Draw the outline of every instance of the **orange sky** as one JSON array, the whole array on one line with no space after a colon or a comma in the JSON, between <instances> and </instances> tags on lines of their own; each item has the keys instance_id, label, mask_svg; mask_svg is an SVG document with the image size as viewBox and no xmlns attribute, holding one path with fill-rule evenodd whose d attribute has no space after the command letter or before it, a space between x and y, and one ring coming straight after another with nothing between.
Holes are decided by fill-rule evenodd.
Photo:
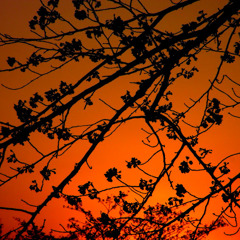
<instances>
[{"instance_id":1,"label":"orange sky","mask_svg":"<svg viewBox=\"0 0 240 240\"><path fill-rule=\"evenodd\" d=\"M104 174L110 167L116 167L122 170L122 178L127 179L134 185L136 177L140 176L139 172L127 170L125 161L133 157L139 158L143 161L150 157L153 152L152 149L142 144L142 140L146 138L146 133L141 128L148 129L141 119L128 124L123 124L120 130L100 144L88 162L92 169L91 171L85 164L78 175L64 191L77 195L77 186L91 180L96 182L94 186L98 189L113 186L104 179ZM56 186L73 168L75 163L79 161L89 145L83 142L73 146L68 152L54 161L51 168L56 168L58 173L51 178L50 184L46 184L43 192L38 194L29 190L32 179L40 179L38 175L22 175L0 188L0 206L30 209L21 199L33 204L40 204L50 191L52 186ZM19 125L13 106L20 99L28 99L37 91L42 94L49 89L57 87L61 80L74 83L94 66L88 60L83 63L72 63L18 91L8 90L0 85L0 105L1 121ZM73 107L70 117L72 125L84 124L97 121L102 118L110 118L115 112L99 101L100 98L118 109L123 103L119 97L125 94L127 89L137 89L126 76L106 87L96 95L94 105L89 107L82 115L83 103ZM200 96L209 80L213 79L220 61L219 54L209 54L203 53L196 64L200 71L193 79L183 79L175 84L172 89L176 93L170 98L179 109L184 109L184 103L191 105L191 98ZM28 30L28 22L34 15L39 6L38 1L21 0L12 0L6 1L0 0L0 33L6 33L12 36L21 37L32 37ZM199 146L211 146L213 153L207 161L217 162L230 154L239 152L239 140L240 127L239 120L228 115L224 119L223 124L212 129L200 139ZM180 28L182 23L186 23L190 18L194 19L198 11L202 9L209 13L224 5L227 1L211 0L202 0L190 7L191 10L169 16L163 21L162 30L175 31ZM72 212L62 208L63 201L53 200L36 219L40 223L47 215L47 220L54 229L58 228L59 221L64 224L66 219L72 216ZM171 174L176 184L180 179L182 184L192 182L187 189L202 194L207 191L209 179L199 173L193 179L188 175L180 174L177 170ZM28 82L34 76L17 71L0 73L0 83L12 88L18 87ZM23 59L32 51L22 45L11 46L0 48L0 69L6 67L6 60L8 56L15 56ZM27 161L31 162L39 158L38 154L28 147L18 146L14 148L17 155ZM150 203L165 202L169 196L169 184L164 182L158 188L158 192L151 198ZM56 147L56 143L46 142L45 138L33 133L32 143L39 146L41 152L46 152ZM0 221L8 228L15 226L14 215L23 217L27 215L0 210ZM235 64L227 65L223 68L223 72L228 71L231 78L239 83L239 59ZM168 0L153 0L144 2L149 9L162 9L169 4ZM239 172L239 157L235 156L229 159L232 172L230 177ZM178 146L164 138L169 160ZM212 240L216 239L220 240L227 239L221 228L210 235L207 239ZM71 16L73 9L71 5L67 5L62 12L66 17ZM203 106L201 102L198 108L189 116L197 122L199 111ZM151 167L151 174L157 174L158 170L159 158L153 159L154 170ZM0 172L12 173L5 162ZM233 86L229 81L224 84L224 89L230 91ZM96 205L89 201L86 205L97 212ZM213 92L212 96L225 99L221 94ZM46 162L39 164L37 169L41 170ZM240 234L228 239L239 239ZM211 206L215 212L220 212L215 206ZM231 113L236 115L239 109L235 109ZM181 157L183 160L188 153L184 152ZM235 229L226 229L227 233L231 233ZM186 132L191 130L185 127Z\"/></svg>"}]
</instances>

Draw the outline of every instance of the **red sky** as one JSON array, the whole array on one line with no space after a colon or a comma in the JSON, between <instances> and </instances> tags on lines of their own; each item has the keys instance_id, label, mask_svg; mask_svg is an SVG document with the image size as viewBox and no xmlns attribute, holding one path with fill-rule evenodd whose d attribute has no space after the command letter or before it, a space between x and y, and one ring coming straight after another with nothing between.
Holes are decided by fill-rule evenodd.
<instances>
[{"instance_id":1,"label":"red sky","mask_svg":"<svg viewBox=\"0 0 240 240\"><path fill-rule=\"evenodd\" d=\"M77 186L89 180L95 180L97 190L111 185L105 181L103 174L111 167L123 168L122 177L133 182L139 173L127 170L125 160L130 160L131 156L144 160L151 156L152 150L142 144L142 140L147 136L141 129L143 122L139 120L130 124L123 125L122 128L99 146L89 160L88 164L92 167L92 171L85 165L78 176L74 179L70 187L65 190L77 194ZM81 159L82 154L86 151L88 144L82 143L71 148L68 152L54 162L53 167L57 168L57 174L51 179L51 184L46 185L42 195L30 191L28 187L33 179L32 175L26 176L21 176L0 188L0 206L32 209L23 203L21 199L34 204L40 203L51 190L51 186L57 185L72 169L77 161ZM45 77L18 91L10 90L0 86L0 109L1 117L0 121L18 124L13 106L19 99L27 99L37 91L41 93L57 86L61 80L74 83L92 68L92 64L88 60L83 64L73 63ZM12 0L6 1L0 0L0 33L6 33L12 36L19 37L23 36L27 37L32 36L28 29L28 22L34 15L39 5L38 1L21 0ZM214 76L218 65L220 61L219 54L209 54L203 53L197 64L200 70L192 80L184 79L176 83L173 91L178 90L172 100L176 106L183 109L185 104L192 104L190 99L201 94L199 90L204 88ZM239 152L239 137L240 129L239 120L228 115L224 119L222 125L212 130L201 138L198 145L212 146L213 152L208 161L217 162L230 154ZM228 1L211 0L202 0L190 7L190 10L171 15L163 21L162 28L174 32L185 22L194 17L200 9L205 9L209 14L224 5ZM83 114L79 109L84 105L79 105L72 110L71 117L71 123L77 125L95 121L102 118L109 118L115 113L100 101L95 101L93 108L89 107L88 111ZM95 96L96 99L100 98L118 109L122 104L118 97L125 94L127 88L134 89L127 76L119 81L108 86L99 95ZM47 221L51 222L54 228L58 228L59 220L62 224L65 218L72 217L69 211L61 208L63 202L53 200L37 219L40 223L47 215ZM0 83L12 88L18 87L26 83L31 79L32 75L19 72L0 72ZM193 179L176 171L171 174L176 183L180 180L184 183L191 181L190 187L192 191L198 190L199 195L205 191L209 179L199 174ZM15 56L24 59L30 52L27 47L19 44L19 45L0 48L0 69L7 67L5 63L8 56ZM40 156L29 148L20 146L15 148L18 156L30 162ZM0 221L9 228L15 225L14 216L19 214L0 210ZM170 192L166 192L169 187L166 182L159 186L159 190L167 189L160 194L156 193L150 201L152 203L157 202L166 202ZM45 142L45 139L34 134L32 142L37 145L44 153L56 145ZM239 82L239 62L224 67L222 71L228 71L231 78ZM146 1L146 6L150 9L162 9L169 4L168 0ZM239 157L235 156L229 159L232 176L239 171ZM221 228L210 235L207 239L212 240L216 239L220 240L227 239ZM70 4L63 8L64 16L71 16L73 9ZM174 143L170 143L166 140L168 153L170 157L175 149ZM199 104L197 110L191 114L192 119L196 119L203 105ZM227 80L223 87L230 91L233 85ZM6 171L10 174L13 171L7 170L7 164L4 164L0 172ZM92 203L86 203L94 211L98 211ZM212 96L224 98L221 94L213 92ZM211 206L216 212L221 211L215 206ZM228 239L239 239L240 234ZM231 233L233 229L224 229L227 233ZM152 174L157 173L157 168L151 170ZM230 113L237 114L239 108ZM20 213L19 216L25 217L26 215ZM37 167L41 169L45 163Z\"/></svg>"}]
</instances>

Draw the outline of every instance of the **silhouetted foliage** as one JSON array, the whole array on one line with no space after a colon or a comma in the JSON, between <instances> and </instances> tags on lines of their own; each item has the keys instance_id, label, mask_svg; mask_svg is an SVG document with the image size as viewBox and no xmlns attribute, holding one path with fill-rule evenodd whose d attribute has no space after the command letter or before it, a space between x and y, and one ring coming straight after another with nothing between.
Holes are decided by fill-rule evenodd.
<instances>
[{"instance_id":1,"label":"silhouetted foliage","mask_svg":"<svg viewBox=\"0 0 240 240\"><path fill-rule=\"evenodd\" d=\"M240 0L227 0L222 2L220 7L209 13L204 9L199 9L194 18L190 13L199 0L166 0L164 10L159 1L152 0L153 6L146 0L74 0L70 1L50 0L41 0L39 8L28 24L32 37L21 36L17 37L0 32L0 47L26 47L25 59L16 52L16 56L7 56L5 65L0 70L2 74L18 73L30 78L27 83L11 88L9 83L2 84L2 91L24 91L37 81L47 79L47 84L39 84L39 89L13 104L18 120L0 121L0 159L1 175L0 186L4 186L29 174L31 181L27 188L42 198L34 197L32 204L25 201L27 209L1 206L2 211L11 210L28 214L31 218L19 221L19 227L7 233L3 233L1 224L1 238L7 239L88 239L203 239L213 230L228 225L238 227L236 210L240 207L239 172L231 168L230 160L240 154L240 152L229 154L223 158L218 155L211 159L211 154L215 152L213 129L221 129L228 118L239 119L240 115L235 113L240 104L239 79L232 79L227 71L239 63L240 42L239 26ZM35 220L53 199L64 200L67 208L75 210L85 218L84 222L72 217L66 227L61 224L62 230L46 233L45 227L52 228L47 219L41 227ZM114 136L121 132L124 126L128 126L130 136L131 128L139 126L138 132L146 134L142 140L137 133L135 141L142 144L135 153L135 142L130 142L128 134L118 141L129 142L127 159L123 155L123 147L119 146L119 152L110 151ZM52 72L63 71L66 66L70 67L72 72L63 81L60 73L57 84L50 83ZM99 211L98 215L84 207L84 201L91 201L105 207L105 211ZM108 143L108 153L112 153L111 162L96 151ZM149 206L149 200L163 195L168 197L166 201ZM81 149L73 160L68 153L77 146ZM60 174L59 159L64 160L65 176ZM34 153L31 158L25 156L19 149L20 144L21 148ZM207 66L203 59L215 59L213 66ZM213 140L213 147L207 142L205 136ZM223 154L230 143L226 143L222 136L224 144ZM65 17L67 8L71 9L71 16ZM118 188L129 188L127 195ZM205 82L204 66L209 75ZM188 20L180 19L183 14L187 14ZM200 187L196 189L193 185L197 180ZM161 185L167 182L169 191ZM173 28L166 20L172 19ZM63 236L57 237L55 232L60 232ZM211 209L218 204L219 209ZM102 179L98 176L103 170ZM75 195L69 190L72 186ZM103 193L108 196L104 200Z\"/></svg>"},{"instance_id":2,"label":"silhouetted foliage","mask_svg":"<svg viewBox=\"0 0 240 240\"><path fill-rule=\"evenodd\" d=\"M131 214L134 209L136 204L128 202L124 199L128 196L120 191L118 196L107 197L106 199L98 199L100 205L107 206L106 212L101 212L99 217L92 215L91 211L86 211L83 207L80 198L75 199L74 197L64 196L65 199L71 207L76 209L86 219L84 223L80 222L78 219L70 218L66 229L64 229L61 233L67 235L58 237L54 236L54 232L47 234L43 232L44 226L38 227L34 225L23 235L23 239L104 239L155 239L172 240L183 239L188 240L193 239L204 239L209 233L209 232L226 225L221 217L216 221L204 226L203 228L199 229L195 232L190 223L196 220L187 217L185 221L185 212L180 212L177 206L163 205L158 203L154 206L143 207L139 217L132 219ZM169 223L177 217L179 221L174 221L170 226ZM130 219L126 225L125 223L125 219ZM161 226L165 226L164 230Z\"/></svg>"}]
</instances>

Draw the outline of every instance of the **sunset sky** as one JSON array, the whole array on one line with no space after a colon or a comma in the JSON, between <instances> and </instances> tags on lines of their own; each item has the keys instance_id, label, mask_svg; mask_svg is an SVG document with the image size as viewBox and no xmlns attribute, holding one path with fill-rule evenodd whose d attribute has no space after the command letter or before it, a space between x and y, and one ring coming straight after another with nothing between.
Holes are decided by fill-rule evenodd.
<instances>
[{"instance_id":1,"label":"sunset sky","mask_svg":"<svg viewBox=\"0 0 240 240\"><path fill-rule=\"evenodd\" d=\"M99 190L119 184L115 180L113 184L106 181L104 175L109 168L115 167L122 171L122 180L126 180L130 184L138 184L137 179L141 178L141 172L126 168L126 162L135 157L144 162L153 154L154 150L146 145L148 127L143 118L123 124L99 145L89 159L88 164L91 169L85 163L80 172L63 191L69 194L78 194L78 185L92 180L97 190ZM20 124L13 106L20 100L28 100L36 92L42 95L51 88L57 88L61 80L74 84L96 65L87 59L79 62L71 62L60 69L38 79L25 87L21 88L35 77L34 73L23 73L19 70L13 71L0 72L0 121L9 123L16 126ZM31 211L31 206L26 205L22 200L34 205L40 204L52 190L52 186L56 186L71 172L75 165L83 156L89 147L88 141L81 141L73 145L68 151L51 162L51 169L56 169L49 182L45 182L43 192L37 193L28 189L34 179L42 183L40 172L46 164L49 158L38 164L34 173L19 176L0 187L0 206L4 207L21 208ZM80 102L73 107L69 115L68 126L79 126L72 129L76 134L83 129L82 125L94 123L102 119L110 119L115 112L107 104L118 110L124 104L121 98L129 89L132 93L137 90L138 85L131 83L146 78L144 74L133 79L127 75L109 84L94 95L92 106L88 106L84 112L84 103ZM231 154L236 154L228 159L231 172L227 177L234 177L240 171L239 155L240 129L239 118L232 117L229 113L240 116L239 105L235 108L225 110L222 124L211 129L200 137L198 148L204 147L214 151L205 159L206 163L217 163ZM192 100L199 98L209 86L209 81L214 80L220 60L220 53L204 52L199 55L195 65L199 70L191 80L182 78L168 88L174 93L169 97L175 108L180 112L186 110L186 105L191 106ZM0 33L9 35L13 37L23 37L28 38L37 36L29 31L28 23L33 17L40 6L39 1L20 0L0 0ZM201 0L194 4L169 15L162 22L161 31L178 32L183 24L195 19L199 11L204 10L209 15L221 8L229 1L226 0ZM210 177L200 171L188 175L179 173L178 164L188 156L192 157L187 151L183 151L171 175L174 184L181 183L191 192L204 196L209 190ZM61 206L65 204L63 200L53 199L35 220L40 225L46 217L46 230L59 229L59 224L66 224L68 218L79 215L75 212ZM8 57L16 57L20 62L29 57L33 50L30 46L22 44L0 46L0 70L8 68L6 61ZM10 146L7 151L6 156L10 155L12 149L20 161L32 163L42 156L27 143L24 145ZM0 210L0 223L4 224L4 232L17 226L16 217L28 220L29 215L20 212ZM169 197L175 194L167 180L159 185L148 204L165 203ZM35 132L31 137L31 142L42 153L47 154L57 147L57 141L52 141ZM220 77L226 74L240 85L239 72L239 57L234 64L225 64L221 70ZM142 0L149 12L159 11L169 6L170 0ZM60 6L60 12L66 19L70 19L76 25L80 23L72 17L74 10L71 1L61 1L65 3ZM189 113L186 122L190 121L194 125L198 124L205 103L203 99L194 110ZM172 158L179 147L178 143L163 137L163 142L165 146L168 160ZM227 239L223 232L232 233L238 229L229 227L217 230L209 235L208 240L223 240ZM233 88L236 94L240 97L240 87L229 80L225 80L220 88L233 96ZM146 165L144 169L153 175L157 175L162 166L158 157L154 157L150 165ZM231 102L228 96L218 90L211 91L211 96L220 99L227 105ZM97 215L100 210L95 200L84 200L84 205ZM217 199L211 204L207 218L212 219L213 213L219 213L221 209ZM0 173L11 175L17 173L9 167L15 167L5 161L0 169ZM187 136L193 129L185 125L182 129ZM101 73L101 77L111 74L112 69L105 69ZM57 25L57 30L67 31L68 26ZM43 72L50 68L46 63L38 69ZM94 47L93 42L85 38L87 46ZM76 94L88 86L89 82L77 90ZM239 239L240 233L228 239ZM111 18L113 14L112 12L102 17ZM222 39L224 47L228 39ZM171 76L175 76L177 72L173 71ZM2 174L0 179L6 180ZM130 55L126 55L126 59L131 57ZM131 199L137 198L134 194ZM71 35L66 40L72 39ZM199 167L196 162L195 167Z\"/></svg>"}]
</instances>

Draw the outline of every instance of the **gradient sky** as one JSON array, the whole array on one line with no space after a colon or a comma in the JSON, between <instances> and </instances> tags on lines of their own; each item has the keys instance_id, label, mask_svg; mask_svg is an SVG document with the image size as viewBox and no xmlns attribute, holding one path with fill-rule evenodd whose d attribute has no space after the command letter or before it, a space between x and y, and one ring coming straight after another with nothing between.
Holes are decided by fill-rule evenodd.
<instances>
[{"instance_id":1,"label":"gradient sky","mask_svg":"<svg viewBox=\"0 0 240 240\"><path fill-rule=\"evenodd\" d=\"M79 176L74 178L71 185L65 190L77 195L77 186L81 183L98 179L95 187L101 189L110 185L104 178L103 174L111 167L115 166L123 170L122 177L134 182L135 178L140 173L127 170L125 160L135 157L143 160L149 157L153 151L142 144L142 140L147 136L141 129L144 121L138 121L122 126L121 130L112 135L111 138L106 139L91 157L87 163L94 169L90 170L85 164ZM83 144L71 147L68 153L59 158L54 162L53 167L57 168L57 174L52 177L51 184L46 185L42 195L29 191L29 186L34 178L32 175L22 176L0 188L0 206L32 209L23 203L21 199L34 204L35 200L40 203L51 190L51 186L57 185L72 169L75 164L86 150L89 144ZM0 105L1 121L19 125L13 106L19 99L28 99L35 92L43 93L49 89L57 87L61 80L74 83L94 66L88 60L84 64L72 63L56 72L43 78L20 90L8 90L0 85ZM6 33L12 36L21 37L33 36L28 30L28 22L34 15L39 6L38 1L20 0L0 0L0 33ZM210 161L217 162L230 154L239 152L240 130L239 120L226 115L222 125L213 129L201 138L198 145L210 146L213 150ZM174 95L172 100L179 109L184 109L184 103L191 104L190 99L202 93L198 91L213 78L216 72L216 68L220 61L219 54L207 54L203 53L199 59L197 66L201 70L192 81L184 79L174 85L173 92L176 88L180 90ZM203 9L210 14L229 1L211 0L201 0L182 13L171 15L164 20L162 28L173 32L180 28L182 23L186 23L190 19L194 19L199 10ZM78 108L83 106L79 105L72 110L71 119L73 125L79 124L79 117L82 124L92 122L98 119L111 117L114 112L100 101L96 101L93 107L82 116ZM53 228L58 228L59 220L61 224L74 214L66 208L62 209L63 201L53 200L36 220L41 223L47 215L47 221L51 222ZM121 106L121 102L117 97L125 94L127 88L134 88L127 77L106 87L96 98L102 98L105 102L113 104L117 108ZM32 75L17 71L0 73L0 83L12 88L18 87L26 83L31 79ZM6 60L8 56L15 56L24 59L30 52L26 46L19 45L0 48L0 69L6 67ZM189 176L181 175L176 171L171 174L177 182L180 177L183 184L191 182L191 191L198 189L199 193L206 191L204 187L209 180L200 174L193 179ZM24 217L27 215L0 210L0 221L9 228L15 226L14 216ZM15 150L18 155L30 162L39 157L37 153L33 151L28 147L17 146ZM46 143L44 138L34 133L32 143L38 145L41 151L45 152L57 145L53 143ZM230 77L239 83L239 62L224 67L222 71L228 71ZM150 9L162 9L169 4L169 0L146 1L146 6ZM239 156L229 158L232 176L239 171ZM151 203L168 201L169 191L159 196L158 191L149 202ZM212 240L216 239L220 240L227 239L223 232L223 228L210 235L207 239ZM74 11L70 3L65 7L63 12L66 17L71 15ZM167 146L169 157L174 151L175 147L173 143ZM86 206L97 212L96 205L91 202L85 202ZM227 81L223 88L231 91L232 85ZM158 189L169 189L168 183L163 183ZM7 170L7 163L2 167L1 172L7 171L10 175L11 170ZM198 109L192 113L192 119L197 119ZM157 167L151 170L153 174L158 171ZM240 239L239 234L230 239ZM230 113L235 114L240 110L236 109ZM223 97L222 95L213 93L213 96ZM230 234L234 229L225 229ZM43 168L44 163L37 168Z\"/></svg>"}]
</instances>

